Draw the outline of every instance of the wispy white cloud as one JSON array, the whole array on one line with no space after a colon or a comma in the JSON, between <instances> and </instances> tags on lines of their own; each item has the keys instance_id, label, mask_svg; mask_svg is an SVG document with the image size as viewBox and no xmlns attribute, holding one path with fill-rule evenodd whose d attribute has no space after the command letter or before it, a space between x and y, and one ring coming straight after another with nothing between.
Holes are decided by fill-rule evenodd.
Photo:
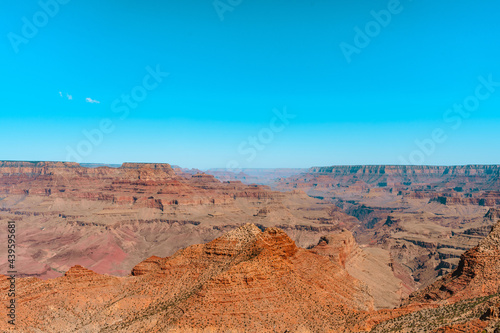
<instances>
[{"instance_id":1,"label":"wispy white cloud","mask_svg":"<svg viewBox=\"0 0 500 333\"><path fill-rule=\"evenodd\" d=\"M87 97L86 100L86 102L91 103L100 103L100 101L96 100L91 99L93 98Z\"/></svg>"},{"instance_id":2,"label":"wispy white cloud","mask_svg":"<svg viewBox=\"0 0 500 333\"><path fill-rule=\"evenodd\" d=\"M72 100L73 99L72 95L71 95L67 93L66 92L66 97L68 100ZM63 93L62 91L59 91L59 94L61 98L64 98Z\"/></svg>"}]
</instances>

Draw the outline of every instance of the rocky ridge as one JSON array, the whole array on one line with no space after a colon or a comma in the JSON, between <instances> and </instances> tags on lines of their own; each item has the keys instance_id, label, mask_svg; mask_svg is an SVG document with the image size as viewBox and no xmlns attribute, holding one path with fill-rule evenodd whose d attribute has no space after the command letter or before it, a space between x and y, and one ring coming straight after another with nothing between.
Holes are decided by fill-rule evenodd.
<instances>
[{"instance_id":1,"label":"rocky ridge","mask_svg":"<svg viewBox=\"0 0 500 333\"><path fill-rule=\"evenodd\" d=\"M136 265L129 276L120 278L98 274L79 265L73 267L62 277L43 281L36 278L23 278L18 280L18 314L16 332L30 332L38 330L46 332L186 332L217 332L221 331L244 332L417 332L496 332L500 327L500 297L494 289L498 284L498 275L491 271L499 248L500 221L478 246L464 254L463 258L472 257L476 252L482 254L483 261L469 261L453 278L465 281L454 284L462 287L451 297L443 298L412 297L407 305L399 308L373 311L372 289L348 273L348 266L362 257L364 250L357 245L351 233L346 230L320 238L318 245L309 250L298 247L282 230L273 227L263 230L252 224L247 224L232 230L208 243L190 246L169 257L151 257ZM0 302L5 303L9 282L6 276L0 276ZM0 330L9 330L6 321L0 321ZM442 289L439 280L431 290ZM372 267L365 265L364 269L370 271Z\"/></svg>"},{"instance_id":2,"label":"rocky ridge","mask_svg":"<svg viewBox=\"0 0 500 333\"><path fill-rule=\"evenodd\" d=\"M169 164L147 163L125 163L119 167L100 166L84 167L76 163L58 162L0 162L0 220L17 220L23 243L19 250L21 276L50 278L61 275L75 264L81 264L98 272L125 276L137 261L155 254L167 257L179 249L193 244L208 242L230 230L250 221L263 227L283 226L300 246L308 246L317 242L318 236L355 223L354 219L339 211L333 220L329 215L332 206L318 205L318 200L309 197L300 191L280 192L263 185L250 185L237 181L222 182L209 175L195 171L191 174L175 172ZM6 267L6 258L3 247L0 251L0 270ZM269 214L258 214L262 210Z\"/></svg>"},{"instance_id":3,"label":"rocky ridge","mask_svg":"<svg viewBox=\"0 0 500 333\"><path fill-rule=\"evenodd\" d=\"M267 228L264 232L254 225L248 224L232 231L204 245L195 245L179 251L169 258L152 257L135 266L130 277L119 278L98 274L79 266L72 267L63 277L44 281L34 278L21 279L18 283L18 332L27 332L36 329L49 332L99 331L104 332L148 332L180 329L256 331L269 332L276 330L304 331L346 330L347 319L360 311L371 311L374 301L366 292L366 286L349 275L336 261L297 246L284 232L276 228ZM0 290L7 288L7 283L0 281ZM0 329L7 329L6 322L0 322ZM2 292L0 301L4 302L6 294Z\"/></svg>"},{"instance_id":4,"label":"rocky ridge","mask_svg":"<svg viewBox=\"0 0 500 333\"><path fill-rule=\"evenodd\" d=\"M461 300L491 295L500 291L500 221L492 229L488 236L482 240L477 246L465 252L461 257L458 266L454 271L426 288L411 295L408 302L413 303L418 302L422 303L425 302L444 301L451 303Z\"/></svg>"}]
</instances>

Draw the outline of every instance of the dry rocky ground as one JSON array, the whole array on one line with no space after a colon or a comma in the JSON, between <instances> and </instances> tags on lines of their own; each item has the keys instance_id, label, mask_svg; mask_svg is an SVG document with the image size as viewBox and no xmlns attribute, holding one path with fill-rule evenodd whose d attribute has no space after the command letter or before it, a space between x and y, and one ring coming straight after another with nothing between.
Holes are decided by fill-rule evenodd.
<instances>
[{"instance_id":1,"label":"dry rocky ground","mask_svg":"<svg viewBox=\"0 0 500 333\"><path fill-rule=\"evenodd\" d=\"M124 163L121 167L82 166L75 163L45 162L0 162L0 220L17 222L17 261L20 280L19 327L25 332L187 331L234 331L353 332L357 331L394 332L494 332L498 324L498 272L490 267L498 267L498 228L489 233L500 217L499 166L427 167L374 166L263 170L248 170L236 175L220 170L207 171L213 175L163 164ZM7 271L6 248L0 248L0 273Z\"/></svg>"},{"instance_id":2,"label":"dry rocky ground","mask_svg":"<svg viewBox=\"0 0 500 333\"><path fill-rule=\"evenodd\" d=\"M401 308L374 310L374 297L366 284L350 275L345 268L348 262L361 251L347 230L324 237L317 246L310 249L299 248L282 230L272 227L262 231L254 224L247 224L231 231L206 244L194 245L178 251L174 255L164 258L153 256L136 265L127 278L98 274L79 265L74 266L62 277L46 280L31 277L17 280L17 305L16 332L228 332L495 332L500 326L500 307L498 261L500 250L500 221L479 245L464 253L456 270L423 290L412 295ZM0 302L8 304L7 292L10 282L5 275L0 280ZM10 331L9 323L5 320L0 323L0 330Z\"/></svg>"},{"instance_id":3,"label":"dry rocky ground","mask_svg":"<svg viewBox=\"0 0 500 333\"><path fill-rule=\"evenodd\" d=\"M408 293L423 287L456 268L461 254L478 244L479 240L486 236L499 217L500 193L500 166L473 166L436 167L430 166L347 166L312 168L306 172L294 176L278 179L269 185L274 189L287 190L301 190L313 197L320 198L322 202L334 204L359 221L351 230L359 243L363 246L381 248L389 252L396 275L403 281Z\"/></svg>"}]
</instances>

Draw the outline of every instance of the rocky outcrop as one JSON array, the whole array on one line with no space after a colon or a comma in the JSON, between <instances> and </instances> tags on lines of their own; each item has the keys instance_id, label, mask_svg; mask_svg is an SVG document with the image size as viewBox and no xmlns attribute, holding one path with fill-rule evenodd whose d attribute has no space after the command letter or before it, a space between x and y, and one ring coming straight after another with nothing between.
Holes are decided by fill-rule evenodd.
<instances>
[{"instance_id":1,"label":"rocky outcrop","mask_svg":"<svg viewBox=\"0 0 500 333\"><path fill-rule=\"evenodd\" d=\"M492 208L490 208L485 216L485 218L486 218L493 222L496 222L500 220L500 209Z\"/></svg>"},{"instance_id":2,"label":"rocky outcrop","mask_svg":"<svg viewBox=\"0 0 500 333\"><path fill-rule=\"evenodd\" d=\"M152 274L159 271L162 263L164 263L165 259L155 256L151 256L151 257L143 261L135 266L134 267L131 272L131 275L136 276L138 276Z\"/></svg>"},{"instance_id":3,"label":"rocky outcrop","mask_svg":"<svg viewBox=\"0 0 500 333\"><path fill-rule=\"evenodd\" d=\"M300 188L306 190L310 195L336 193L350 194L361 193L381 194L388 193L397 193L405 198L426 198L446 204L472 204L484 206L492 206L500 203L500 165L435 166L407 166L381 165L361 166L344 166L314 167L303 173L289 177L285 180L280 180L276 187L284 189Z\"/></svg>"},{"instance_id":4,"label":"rocky outcrop","mask_svg":"<svg viewBox=\"0 0 500 333\"><path fill-rule=\"evenodd\" d=\"M190 246L167 258L151 257L136 266L132 271L132 276L121 278L99 275L80 266L73 267L61 278L45 281L30 278L18 280L18 314L16 326L17 332L27 332L33 330L65 332L88 331L115 332L158 332L170 330L191 331L201 330L279 332L312 331L345 331L350 320L361 311L370 310L372 301L363 284L350 276L342 267L323 256L299 247L281 230L272 227L262 231L254 225L247 224L224 235L207 244ZM7 286L7 280L0 280L0 291ZM1 321L0 330L7 330L7 322ZM6 301L6 293L0 293L0 302Z\"/></svg>"},{"instance_id":5,"label":"rocky outcrop","mask_svg":"<svg viewBox=\"0 0 500 333\"><path fill-rule=\"evenodd\" d=\"M99 201L106 201L123 205L133 205L163 210L165 205L226 204L240 198L260 199L265 198L273 199L283 197L282 193L271 191L269 187L257 185L246 185L240 182L224 183L220 182L211 175L200 173L193 174L187 179L177 175L169 164L163 163L124 163L119 167L100 166L96 167L83 167L76 163L64 162L0 162L0 194L13 195L43 196L57 198L69 198Z\"/></svg>"},{"instance_id":6,"label":"rocky outcrop","mask_svg":"<svg viewBox=\"0 0 500 333\"><path fill-rule=\"evenodd\" d=\"M343 229L340 233L334 234L330 234L321 238L317 246L314 247L311 251L315 253L327 256L332 260L345 268L346 262L354 260L355 257L360 255L361 251L351 232L345 229Z\"/></svg>"},{"instance_id":7,"label":"rocky outcrop","mask_svg":"<svg viewBox=\"0 0 500 333\"><path fill-rule=\"evenodd\" d=\"M340 232L330 234L321 238L317 246L314 247L310 250L314 253L325 256L335 263L340 265L346 269L348 273L368 286L368 293L373 296L375 308L379 309L384 308L393 308L399 304L402 297L406 295L403 289L403 284L401 280L395 276L392 266L393 263L388 252L381 249L363 250L357 243L353 235L350 231L344 229Z\"/></svg>"},{"instance_id":8,"label":"rocky outcrop","mask_svg":"<svg viewBox=\"0 0 500 333\"><path fill-rule=\"evenodd\" d=\"M134 163L126 162L128 163L123 163L120 168L125 169L135 169L133 170L142 169L147 169L160 170L168 172L170 172L173 170L172 168L169 164L165 163Z\"/></svg>"},{"instance_id":9,"label":"rocky outcrop","mask_svg":"<svg viewBox=\"0 0 500 333\"><path fill-rule=\"evenodd\" d=\"M402 165L370 165L366 166L361 165L357 166L342 166L320 167L311 167L308 172L317 173L344 175L420 175L436 175L440 176L444 175L453 176L461 176L459 175L474 176L478 175L480 176L487 175L498 176L500 169L500 165L476 165L454 166L422 166L414 165L410 166Z\"/></svg>"},{"instance_id":10,"label":"rocky outcrop","mask_svg":"<svg viewBox=\"0 0 500 333\"><path fill-rule=\"evenodd\" d=\"M106 166L94 167L83 167L77 163L69 162L15 162L5 161L0 163L0 191L10 195L27 189L31 192L25 194L44 193L48 195L64 193L69 188L78 186L91 185L95 182L100 181L124 180L131 181L137 180L148 181L154 181L170 179L174 177L175 173L169 164L131 163L125 163L118 168Z\"/></svg>"},{"instance_id":11,"label":"rocky outcrop","mask_svg":"<svg viewBox=\"0 0 500 333\"><path fill-rule=\"evenodd\" d=\"M316 248L309 250L298 247L281 229L269 228L263 231L253 224L246 224L227 233L206 244L193 245L178 251L170 257L153 256L135 266L130 276L121 278L98 274L79 265L68 270L64 277L44 281L34 278L19 278L16 287L17 305L16 332L77 332L81 331L112 332L215 332L223 331L242 332L474 332L485 330L493 332L499 323L500 301L498 294L444 303L413 303L400 308L373 311L372 289L349 274L349 266L367 256L347 230L323 237ZM482 254L497 250L500 230L497 226L478 248ZM368 270L377 284L383 285L388 277L372 272L372 259L361 262L363 270ZM6 291L10 285L8 277L0 275L0 291ZM0 292L0 302L8 303L7 292ZM8 332L9 324L0 320L0 330ZM475 269L473 276L480 276L479 271Z\"/></svg>"},{"instance_id":12,"label":"rocky outcrop","mask_svg":"<svg viewBox=\"0 0 500 333\"><path fill-rule=\"evenodd\" d=\"M411 295L408 302L412 303L419 302L428 302L441 301L454 302L465 299L489 295L500 291L500 249L500 222L493 227L493 228L487 237L482 240L477 246L469 250L462 255L457 268L451 273L445 276L428 287Z\"/></svg>"},{"instance_id":13,"label":"rocky outcrop","mask_svg":"<svg viewBox=\"0 0 500 333\"><path fill-rule=\"evenodd\" d=\"M238 181L221 182L212 176L196 171L186 178L175 173L169 164L139 163L126 163L117 167L94 165L90 167L83 167L75 163L51 162L2 162L0 168L0 214L2 219L16 219L27 236L23 239L30 245L21 261L26 265L21 276L35 276L45 278L61 275L75 264L81 264L99 273L126 275L139 260L156 254L162 256L171 255L180 248L202 242L209 242L229 229L250 222L259 224L262 228L281 225L286 227L294 241L303 247L316 243L318 238L337 227L344 219L342 212L337 212L335 217L329 215L330 206L317 206L318 200L312 199L300 191L280 192L263 185L248 185ZM0 270L7 267L6 256L0 263ZM303 208L312 208L317 210L308 211Z\"/></svg>"},{"instance_id":14,"label":"rocky outcrop","mask_svg":"<svg viewBox=\"0 0 500 333\"><path fill-rule=\"evenodd\" d=\"M481 332L497 332L500 327L500 323L496 315L498 306L500 299L500 295L491 295L492 296L474 298L450 304L438 304L434 303L418 304L414 304L390 311L380 311L375 314L368 314L369 321L377 320L381 315L392 316L394 318L388 320L384 320L373 327L370 332L374 333L395 332L409 333L416 332L448 333Z\"/></svg>"},{"instance_id":15,"label":"rocky outcrop","mask_svg":"<svg viewBox=\"0 0 500 333\"><path fill-rule=\"evenodd\" d=\"M65 277L72 278L78 278L87 277L98 276L96 275L98 274L93 271L83 267L79 265L76 265L72 267L64 274Z\"/></svg>"}]
</instances>

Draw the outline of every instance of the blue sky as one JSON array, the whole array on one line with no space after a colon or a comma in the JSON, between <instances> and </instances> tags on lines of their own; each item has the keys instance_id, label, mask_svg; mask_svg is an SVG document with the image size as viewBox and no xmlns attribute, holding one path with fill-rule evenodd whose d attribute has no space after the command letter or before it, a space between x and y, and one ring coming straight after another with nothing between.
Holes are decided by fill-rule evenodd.
<instances>
[{"instance_id":1,"label":"blue sky","mask_svg":"<svg viewBox=\"0 0 500 333\"><path fill-rule=\"evenodd\" d=\"M126 161L163 162L189 167L301 167L342 164L499 164L500 88L500 2L492 0L479 2L465 1L395 0L387 1L317 0L303 1L249 0L191 1L127 1L65 0L19 1L7 0L0 5L0 96L2 100L0 111L0 160L67 160L85 162L121 163ZM449 109L465 101L473 111L460 114ZM358 50L345 56L345 48ZM481 99L475 97L479 88Z\"/></svg>"}]
</instances>

